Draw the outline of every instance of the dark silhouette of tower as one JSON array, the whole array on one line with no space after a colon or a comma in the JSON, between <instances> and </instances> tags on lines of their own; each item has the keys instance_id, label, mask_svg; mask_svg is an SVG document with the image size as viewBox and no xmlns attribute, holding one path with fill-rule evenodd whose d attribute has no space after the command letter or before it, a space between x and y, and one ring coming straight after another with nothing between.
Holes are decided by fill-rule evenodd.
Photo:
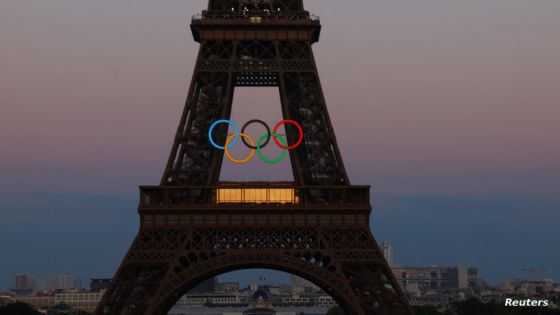
<instances>
[{"instance_id":1,"label":"dark silhouette of tower","mask_svg":"<svg viewBox=\"0 0 560 315\"><path fill-rule=\"evenodd\" d=\"M321 28L319 20L304 10L303 0L210 0L207 10L192 19L191 29L195 39L201 45L185 107L166 168L160 186L141 187L139 211L141 222L140 230L95 314L165 314L183 294L205 280L225 272L248 268L269 268L289 272L312 281L334 297L348 315L412 314L406 298L394 277L369 229L370 206L370 186L351 186L344 167L326 107L311 46L318 41ZM212 123L230 117L235 86L275 86L279 88L284 119L293 120L302 126L304 138L300 146L290 152L294 182L220 182L219 178L224 152L211 145L208 135ZM301 134L294 124L285 124L286 140L291 144L297 142ZM226 142L227 126L222 124L214 129L213 138L222 145Z\"/></svg>"}]
</instances>

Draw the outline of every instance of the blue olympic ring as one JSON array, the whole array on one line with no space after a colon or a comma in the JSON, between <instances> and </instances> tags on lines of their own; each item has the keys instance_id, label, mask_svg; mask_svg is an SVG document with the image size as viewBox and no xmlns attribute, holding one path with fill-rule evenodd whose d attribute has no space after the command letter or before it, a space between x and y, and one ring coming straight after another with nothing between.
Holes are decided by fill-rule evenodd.
<instances>
[{"instance_id":1,"label":"blue olympic ring","mask_svg":"<svg viewBox=\"0 0 560 315\"><path fill-rule=\"evenodd\" d=\"M216 148L221 150L225 150L225 146L220 146L216 144L212 137L212 135L213 131L218 124L224 123L229 125L233 127L235 133L235 137L228 146L228 150L234 147L239 139L239 129L237 125L233 122L232 121L223 119L224 120L219 120L213 123L210 128L208 134L209 139L211 144Z\"/></svg>"}]
</instances>

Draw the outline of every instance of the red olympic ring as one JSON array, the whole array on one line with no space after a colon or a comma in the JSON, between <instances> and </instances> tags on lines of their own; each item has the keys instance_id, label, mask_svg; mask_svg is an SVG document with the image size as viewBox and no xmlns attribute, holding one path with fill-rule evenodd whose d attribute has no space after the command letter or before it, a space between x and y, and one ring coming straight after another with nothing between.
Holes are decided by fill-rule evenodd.
<instances>
[{"instance_id":1,"label":"red olympic ring","mask_svg":"<svg viewBox=\"0 0 560 315\"><path fill-rule=\"evenodd\" d=\"M293 120L281 120L274 128L274 129L273 133L278 134L278 130L282 125L290 123L291 124L295 125L298 130L300 135L299 136L298 140L294 145L288 146L283 145L278 139L279 138L273 137L273 138L275 142L280 148L288 150L292 150L300 146L303 140L303 129L301 125L295 121Z\"/></svg>"}]
</instances>

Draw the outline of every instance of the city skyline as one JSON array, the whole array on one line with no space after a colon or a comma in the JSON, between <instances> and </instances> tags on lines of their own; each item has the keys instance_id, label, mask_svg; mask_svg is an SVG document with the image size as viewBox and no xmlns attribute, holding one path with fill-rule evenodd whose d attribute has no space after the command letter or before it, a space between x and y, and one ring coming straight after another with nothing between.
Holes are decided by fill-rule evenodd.
<instances>
[{"instance_id":1,"label":"city skyline","mask_svg":"<svg viewBox=\"0 0 560 315\"><path fill-rule=\"evenodd\" d=\"M517 279L508 280L497 286L488 286L483 279L479 278L477 268L461 266L432 266L428 267L394 267L393 271L414 306L430 305L448 308L452 303L473 299L487 303L499 303L506 298L513 302L512 297L544 297L553 309L558 307L560 284L548 279L535 280ZM327 308L336 305L336 300L311 282L296 276L285 274L289 281L271 282L259 275L259 282L248 285L211 278L200 283L183 295L168 314L200 313L219 314L233 312L255 307L259 296L265 296L267 305L274 306L277 311L300 310L319 312L325 312ZM0 305L17 301L23 302L42 309L55 306L58 302L64 302L75 308L92 311L110 284L110 279L92 279L89 288L75 289L71 288L31 292L28 284L34 282L35 277L27 275L16 275L13 282L19 286L10 292L0 292ZM64 275L65 278L72 278L72 275Z\"/></svg>"},{"instance_id":2,"label":"city skyline","mask_svg":"<svg viewBox=\"0 0 560 315\"><path fill-rule=\"evenodd\" d=\"M492 282L527 275L522 269L558 267L560 255L554 248L555 222L559 222L560 147L557 140L560 96L560 66L555 58L560 55L559 24L555 19L560 3L545 0L536 5L518 1L451 3L440 1L395 4L360 1L353 5L307 1L307 8L327 22L320 44L315 47L328 105L353 184L373 184L373 228L377 239L395 245L395 262L403 265L462 264L479 266L482 277ZM2 32L0 102L0 141L3 147L0 159L0 248L4 251L0 258L0 286L16 273L70 272L83 278L111 277L137 230L137 185L158 183L179 117L198 46L193 43L187 28L188 17L204 8L204 1L157 4L146 1L78 3L7 0L0 4L0 28ZM253 93L239 92L234 107L273 103L274 90ZM247 171L226 165L224 177L285 176L286 164L270 170ZM263 105L260 114L272 121L278 115ZM356 50L339 49L352 42ZM548 274L557 280L560 273L553 271Z\"/></svg>"}]
</instances>

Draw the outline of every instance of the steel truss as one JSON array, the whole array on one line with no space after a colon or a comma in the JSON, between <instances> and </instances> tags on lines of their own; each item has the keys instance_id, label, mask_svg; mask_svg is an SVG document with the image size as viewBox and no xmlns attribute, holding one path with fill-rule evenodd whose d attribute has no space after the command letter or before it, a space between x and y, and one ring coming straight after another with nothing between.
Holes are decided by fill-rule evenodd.
<instances>
[{"instance_id":1,"label":"steel truss","mask_svg":"<svg viewBox=\"0 0 560 315\"><path fill-rule=\"evenodd\" d=\"M370 204L368 186L351 186L338 147L335 135L327 110L311 45L319 39L320 22L304 10L302 0L210 0L207 10L193 18L191 27L195 40L201 44L185 107L166 168L159 187L141 187L140 217L142 227L97 309L96 314L143 315L164 315L185 292L205 279L225 272L247 268L271 268L299 275L315 283L334 297L348 315L412 314L409 304L385 260L369 228ZM279 88L283 117L301 123L305 136L302 145L290 153L294 179L293 183L220 183L219 178L224 151L214 149L208 141L208 129L215 120L230 118L234 89L238 86L274 86ZM295 195L289 203L226 203L217 199L219 189L231 188L290 189ZM294 126L286 125L286 136L291 144L300 136ZM217 142L224 143L227 131L225 125L219 125L214 135Z\"/></svg>"}]
</instances>

